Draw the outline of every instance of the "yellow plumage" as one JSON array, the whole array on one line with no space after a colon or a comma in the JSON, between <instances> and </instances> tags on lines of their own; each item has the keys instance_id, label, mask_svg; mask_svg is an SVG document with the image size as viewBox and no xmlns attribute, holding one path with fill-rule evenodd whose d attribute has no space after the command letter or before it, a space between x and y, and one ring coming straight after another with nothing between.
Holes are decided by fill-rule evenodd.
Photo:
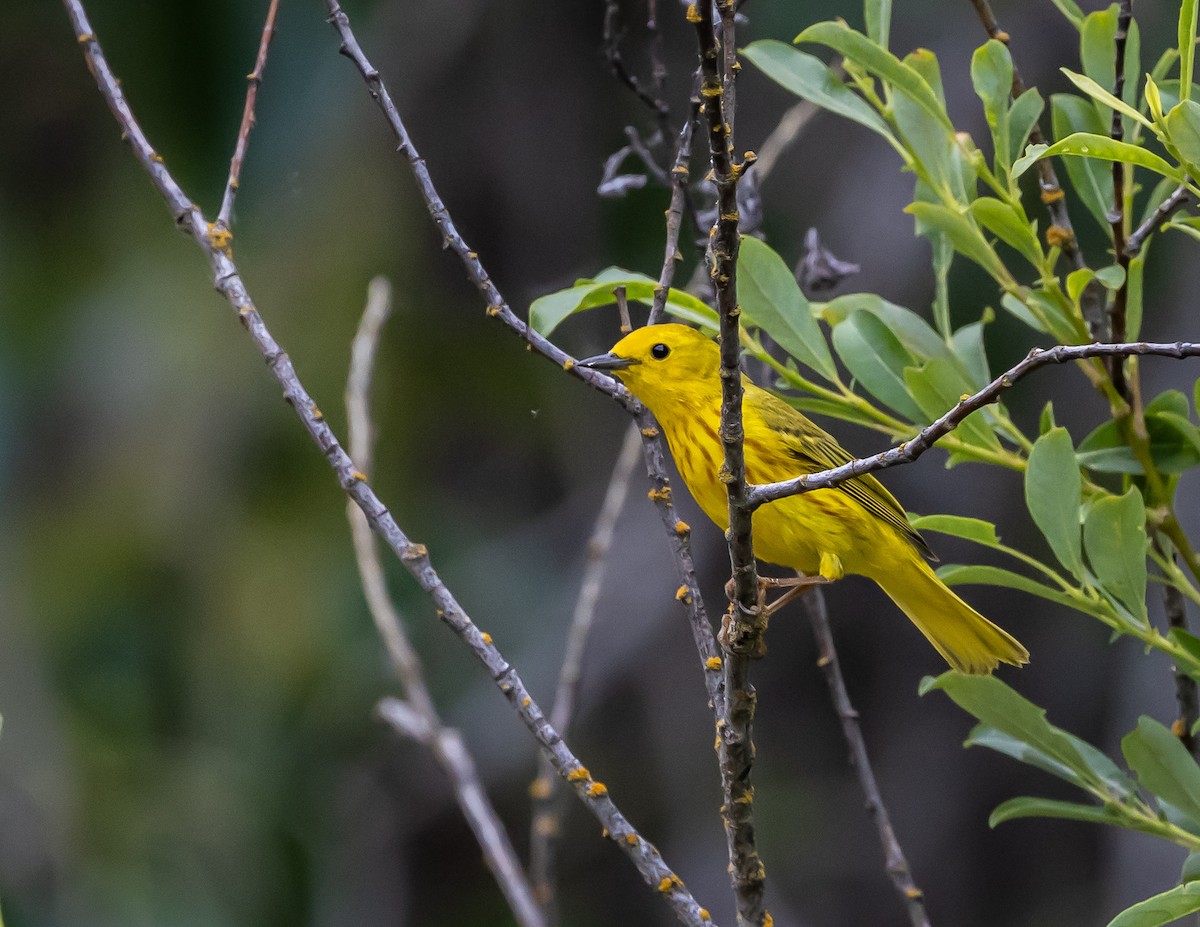
<instances>
[{"instance_id":1,"label":"yellow plumage","mask_svg":"<svg viewBox=\"0 0 1200 927\"><path fill-rule=\"evenodd\" d=\"M835 487L788 497L761 507L752 518L755 554L762 559L813 576L837 579L846 573L864 575L877 583L955 669L965 673L989 673L1001 661L1016 665L1028 663L1028 652L1018 641L971 608L939 580L924 558L931 555L921 536L910 527L901 506L874 476L865 474ZM681 476L702 510L722 529L728 527L728 499L725 485L717 478L725 456L718 434L721 396L718 346L687 326L668 324L640 328L619 341L610 353L581 363L612 372L652 411L662 427ZM770 483L836 466L853 459L833 437L783 401L743 378L744 443L747 479L752 483Z\"/></svg>"}]
</instances>

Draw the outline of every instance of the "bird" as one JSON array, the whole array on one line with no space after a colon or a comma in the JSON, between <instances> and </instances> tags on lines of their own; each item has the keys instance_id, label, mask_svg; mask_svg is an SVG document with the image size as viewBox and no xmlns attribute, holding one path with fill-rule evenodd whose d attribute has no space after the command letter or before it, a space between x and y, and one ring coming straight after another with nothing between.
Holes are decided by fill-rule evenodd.
<instances>
[{"instance_id":1,"label":"bird","mask_svg":"<svg viewBox=\"0 0 1200 927\"><path fill-rule=\"evenodd\" d=\"M910 522L899 502L874 475L864 473L835 486L790 496L762 505L753 515L753 548L758 559L797 571L801 583L833 582L847 574L862 575L879 585L953 669L965 674L988 675L1002 662L1018 666L1028 663L1029 653L1015 638L972 608L942 582L927 561L937 559ZM698 330L673 322L637 328L619 340L610 352L578 361L579 366L613 374L657 418L683 481L700 508L722 531L728 528L728 493L720 477L725 451L719 436L721 397L719 345ZM742 373L745 472L749 483L766 484L843 465L854 459L834 437L777 396L753 383Z\"/></svg>"}]
</instances>

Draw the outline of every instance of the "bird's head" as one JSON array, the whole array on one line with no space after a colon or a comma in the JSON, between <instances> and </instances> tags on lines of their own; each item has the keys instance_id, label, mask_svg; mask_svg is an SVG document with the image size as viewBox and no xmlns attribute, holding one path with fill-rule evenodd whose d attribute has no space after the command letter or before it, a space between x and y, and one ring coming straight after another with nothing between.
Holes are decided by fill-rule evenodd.
<instances>
[{"instance_id":1,"label":"bird's head","mask_svg":"<svg viewBox=\"0 0 1200 927\"><path fill-rule=\"evenodd\" d=\"M609 353L588 358L579 362L580 366L611 372L640 400L658 414L664 403L705 394L718 395L720 358L718 345L700 332L684 325L671 323L647 326L635 330L620 340Z\"/></svg>"}]
</instances>

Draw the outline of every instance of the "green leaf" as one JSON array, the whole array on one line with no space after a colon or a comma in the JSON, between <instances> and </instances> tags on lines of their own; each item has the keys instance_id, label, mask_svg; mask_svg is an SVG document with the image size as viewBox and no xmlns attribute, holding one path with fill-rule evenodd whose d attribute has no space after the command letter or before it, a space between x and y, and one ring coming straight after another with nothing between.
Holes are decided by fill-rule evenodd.
<instances>
[{"instance_id":1,"label":"green leaf","mask_svg":"<svg viewBox=\"0 0 1200 927\"><path fill-rule=\"evenodd\" d=\"M1094 789L1101 785L1100 794L1119 801L1137 794L1137 787L1131 778L1105 754L1089 743L1066 731L1062 732L1071 742L1095 777L1094 782L1086 782L1074 771L1041 751L988 725L981 724L972 729L964 746L984 746L1033 766L1084 789Z\"/></svg>"},{"instance_id":2,"label":"green leaf","mask_svg":"<svg viewBox=\"0 0 1200 927\"><path fill-rule=\"evenodd\" d=\"M1180 474L1200 463L1200 435L1194 425L1184 417L1165 411L1146 413L1145 421L1150 442L1150 455L1155 467L1163 473ZM1077 456L1079 464L1095 472L1140 475L1144 473L1144 469L1126 443L1118 424L1110 419L1097 427L1079 445Z\"/></svg>"},{"instance_id":3,"label":"green leaf","mask_svg":"<svg viewBox=\"0 0 1200 927\"><path fill-rule=\"evenodd\" d=\"M1011 165L1023 149L1044 108L1044 101L1036 88L1029 88L1014 101L1007 114L1009 147L1005 163Z\"/></svg>"},{"instance_id":4,"label":"green leaf","mask_svg":"<svg viewBox=\"0 0 1200 927\"><path fill-rule=\"evenodd\" d=\"M834 328L832 337L834 346L850 373L875 397L912 421L918 421L923 417L920 408L909 395L903 376L904 369L913 363L913 358L886 325L870 312L858 310Z\"/></svg>"},{"instance_id":5,"label":"green leaf","mask_svg":"<svg viewBox=\"0 0 1200 927\"><path fill-rule=\"evenodd\" d=\"M876 316L895 336L916 361L920 362L934 357L944 357L950 354L945 343L921 316L909 309L884 300L876 294L859 293L840 296L824 304L819 314L834 328L856 311L862 310Z\"/></svg>"},{"instance_id":6,"label":"green leaf","mask_svg":"<svg viewBox=\"0 0 1200 927\"><path fill-rule=\"evenodd\" d=\"M1099 269L1095 273L1095 277L1103 286L1111 291L1119 290L1126 280L1125 270L1119 265L1110 265Z\"/></svg>"},{"instance_id":7,"label":"green leaf","mask_svg":"<svg viewBox=\"0 0 1200 927\"><path fill-rule=\"evenodd\" d=\"M917 161L923 168L931 183L939 192L937 200L947 195L958 202L967 202L967 187L959 169L958 148L954 133L919 103L904 94L896 94L892 100L892 113L901 135ZM940 74L935 57L928 50L919 49L905 58L903 63L925 79L932 89L940 87Z\"/></svg>"},{"instance_id":8,"label":"green leaf","mask_svg":"<svg viewBox=\"0 0 1200 927\"><path fill-rule=\"evenodd\" d=\"M953 132L953 126L943 106L926 80L910 66L903 63L879 44L841 22L826 21L812 25L794 38L794 43L809 42L826 45L891 85L894 89L922 107L948 131Z\"/></svg>"},{"instance_id":9,"label":"green leaf","mask_svg":"<svg viewBox=\"0 0 1200 927\"><path fill-rule=\"evenodd\" d=\"M982 197L975 200L970 204L969 211L978 223L1026 258L1034 268L1042 268L1043 255L1036 233L1022 211L1013 205L991 197Z\"/></svg>"},{"instance_id":10,"label":"green leaf","mask_svg":"<svg viewBox=\"0 0 1200 927\"><path fill-rule=\"evenodd\" d=\"M984 520L968 517L943 514L909 517L910 526L919 531L927 531L955 536L994 548L1000 544L994 525Z\"/></svg>"},{"instance_id":11,"label":"green leaf","mask_svg":"<svg viewBox=\"0 0 1200 927\"><path fill-rule=\"evenodd\" d=\"M1013 157L1009 141L1010 124L1008 119L1009 101L1012 89L1013 64L1009 51L1003 43L993 39L975 50L971 64L971 77L976 92L984 106L985 116L992 135L997 164L1007 165Z\"/></svg>"},{"instance_id":12,"label":"green leaf","mask_svg":"<svg viewBox=\"0 0 1200 927\"><path fill-rule=\"evenodd\" d=\"M531 304L529 314L531 328L544 335L549 335L564 319L577 312L615 302L614 289L624 285L629 299L648 303L652 301L657 280L619 268L608 268L595 278L580 280L571 288L542 296ZM701 300L682 291L672 288L668 293L667 309L678 318L698 324L710 331L717 331L718 315Z\"/></svg>"},{"instance_id":13,"label":"green leaf","mask_svg":"<svg viewBox=\"0 0 1200 927\"><path fill-rule=\"evenodd\" d=\"M1067 293L1072 302L1078 304L1081 295L1088 285L1096 276L1095 272L1086 267L1069 273L1066 280L1066 287Z\"/></svg>"},{"instance_id":14,"label":"green leaf","mask_svg":"<svg viewBox=\"0 0 1200 927\"><path fill-rule=\"evenodd\" d=\"M1055 7L1079 30L1082 26L1084 18L1084 14L1082 10L1074 0L1051 0Z\"/></svg>"},{"instance_id":15,"label":"green leaf","mask_svg":"<svg viewBox=\"0 0 1200 927\"><path fill-rule=\"evenodd\" d=\"M1196 408L1200 411L1200 379L1198 379L1194 385L1193 390L1193 402Z\"/></svg>"},{"instance_id":16,"label":"green leaf","mask_svg":"<svg viewBox=\"0 0 1200 927\"><path fill-rule=\"evenodd\" d=\"M1049 331L1041 320L1037 318L1021 300L1009 293L1001 295L1001 306L1018 319L1037 331L1044 332Z\"/></svg>"},{"instance_id":17,"label":"green leaf","mask_svg":"<svg viewBox=\"0 0 1200 927\"><path fill-rule=\"evenodd\" d=\"M1039 419L1039 435L1043 435L1055 427L1056 423L1052 401L1048 401L1043 409Z\"/></svg>"},{"instance_id":18,"label":"green leaf","mask_svg":"<svg viewBox=\"0 0 1200 927\"><path fill-rule=\"evenodd\" d=\"M904 380L912 397L920 407L927 421L935 420L955 406L963 397L971 392L971 387L958 366L946 359L933 358L920 367L907 367L904 371ZM973 413L957 425L956 432L961 439L974 446L996 451L1001 451L1000 442L984 417L978 413Z\"/></svg>"},{"instance_id":19,"label":"green leaf","mask_svg":"<svg viewBox=\"0 0 1200 927\"><path fill-rule=\"evenodd\" d=\"M1105 106L1109 109L1118 111L1149 129L1154 130L1153 124L1136 109L1124 101L1119 99L1098 83L1086 75L1082 75L1065 68L1059 69L1081 90Z\"/></svg>"},{"instance_id":20,"label":"green leaf","mask_svg":"<svg viewBox=\"0 0 1200 927\"><path fill-rule=\"evenodd\" d=\"M983 336L985 321L967 324L955 331L952 337L952 347L955 354L969 374L971 388L980 389L990 381L990 377Z\"/></svg>"},{"instance_id":21,"label":"green leaf","mask_svg":"<svg viewBox=\"0 0 1200 927\"><path fill-rule=\"evenodd\" d=\"M1106 927L1162 927L1200 910L1200 883L1191 883L1181 885L1147 899L1132 906L1121 913L1109 923Z\"/></svg>"},{"instance_id":22,"label":"green leaf","mask_svg":"<svg viewBox=\"0 0 1200 927\"><path fill-rule=\"evenodd\" d=\"M1020 176L1035 162L1042 158L1057 155L1067 155L1109 161L1119 161L1143 167L1183 183L1186 172L1170 164L1157 155L1144 148L1124 142L1118 142L1106 136L1083 133L1076 133L1050 146L1032 145L1027 149L1027 153L1013 165L1013 176Z\"/></svg>"},{"instance_id":23,"label":"green leaf","mask_svg":"<svg viewBox=\"0 0 1200 927\"><path fill-rule=\"evenodd\" d=\"M892 9L892 0L865 0L864 10L867 35L881 46L886 49L889 43L889 38Z\"/></svg>"},{"instance_id":24,"label":"green leaf","mask_svg":"<svg viewBox=\"0 0 1200 927\"><path fill-rule=\"evenodd\" d=\"M1171 804L1195 824L1200 825L1200 767L1175 735L1162 724L1146 716L1141 716L1137 728L1122 739L1121 746L1127 763L1137 776L1140 784L1148 791Z\"/></svg>"},{"instance_id":25,"label":"green leaf","mask_svg":"<svg viewBox=\"0 0 1200 927\"><path fill-rule=\"evenodd\" d=\"M1187 396L1179 390L1173 389L1168 389L1156 396L1145 405L1144 414L1169 413L1187 419L1190 414L1189 402Z\"/></svg>"},{"instance_id":26,"label":"green leaf","mask_svg":"<svg viewBox=\"0 0 1200 927\"><path fill-rule=\"evenodd\" d=\"M1120 826L1125 820L1115 811L1105 806L1087 805L1071 802L1024 796L1011 799L998 806L989 817L989 827L993 828L1002 823L1019 818L1042 817L1067 819Z\"/></svg>"},{"instance_id":27,"label":"green leaf","mask_svg":"<svg viewBox=\"0 0 1200 927\"><path fill-rule=\"evenodd\" d=\"M1165 123L1168 140L1178 151L1181 159L1194 169L1196 165L1200 165L1200 104L1190 99L1181 102L1166 114Z\"/></svg>"},{"instance_id":28,"label":"green leaf","mask_svg":"<svg viewBox=\"0 0 1200 927\"><path fill-rule=\"evenodd\" d=\"M988 117L989 124L998 123L1000 117L1007 109L1012 87L1013 64L1007 46L996 40L992 39L974 51L971 63L971 77L976 93L983 103Z\"/></svg>"},{"instance_id":29,"label":"green leaf","mask_svg":"<svg viewBox=\"0 0 1200 927\"><path fill-rule=\"evenodd\" d=\"M1084 543L1090 565L1103 588L1121 602L1144 624L1148 619L1145 599L1147 578L1146 553L1145 508L1140 491L1134 486L1121 496L1108 496L1095 500L1089 509L1084 524Z\"/></svg>"},{"instance_id":30,"label":"green leaf","mask_svg":"<svg viewBox=\"0 0 1200 927\"><path fill-rule=\"evenodd\" d=\"M1189 98L1194 66L1195 44L1197 29L1197 0L1181 0L1178 24L1178 49L1180 57L1181 100Z\"/></svg>"},{"instance_id":31,"label":"green leaf","mask_svg":"<svg viewBox=\"0 0 1200 927\"><path fill-rule=\"evenodd\" d=\"M1112 232L1106 215L1113 201L1113 181L1111 168L1089 158L1068 158L1064 162L1071 184L1091 215L1106 232ZM1095 108L1082 98L1071 94L1053 94L1051 98L1052 124L1056 141L1061 141L1074 134L1087 133L1103 136L1108 130Z\"/></svg>"},{"instance_id":32,"label":"green leaf","mask_svg":"<svg viewBox=\"0 0 1200 927\"><path fill-rule=\"evenodd\" d=\"M1022 575L1002 568L982 564L962 565L951 565L940 566L936 572L939 578L948 586L965 585L990 585L1019 590L1073 609L1079 609L1079 602L1067 594Z\"/></svg>"},{"instance_id":33,"label":"green leaf","mask_svg":"<svg viewBox=\"0 0 1200 927\"><path fill-rule=\"evenodd\" d=\"M1118 24L1118 6L1114 3L1106 9L1093 12L1087 15L1080 30L1080 56L1084 74L1102 87L1112 87L1115 83L1115 35Z\"/></svg>"},{"instance_id":34,"label":"green leaf","mask_svg":"<svg viewBox=\"0 0 1200 927\"><path fill-rule=\"evenodd\" d=\"M1081 478L1070 436L1064 428L1058 427L1040 437L1030 453L1025 478L1025 495L1029 512L1046 539L1059 562L1077 577L1082 575L1082 555L1080 525Z\"/></svg>"},{"instance_id":35,"label":"green leaf","mask_svg":"<svg viewBox=\"0 0 1200 927\"><path fill-rule=\"evenodd\" d=\"M1077 775L1084 782L1099 784L1099 776L1093 771L1066 732L1048 723L1045 711L993 676L971 676L949 671L932 680L926 679L920 690L922 695L934 688L942 689L955 703L982 722L1023 743L1032 747Z\"/></svg>"},{"instance_id":36,"label":"green leaf","mask_svg":"<svg viewBox=\"0 0 1200 927\"><path fill-rule=\"evenodd\" d=\"M837 371L817 321L792 272L779 255L764 242L750 235L741 240L738 264L738 292L745 322L760 328L772 337L785 351L829 381L837 380Z\"/></svg>"},{"instance_id":37,"label":"green leaf","mask_svg":"<svg viewBox=\"0 0 1200 927\"><path fill-rule=\"evenodd\" d=\"M864 126L889 139L893 138L892 132L883 118L864 100L848 88L828 66L818 58L776 40L762 40L751 43L741 54L770 78L794 94L820 107Z\"/></svg>"},{"instance_id":38,"label":"green leaf","mask_svg":"<svg viewBox=\"0 0 1200 927\"><path fill-rule=\"evenodd\" d=\"M913 202L904 209L913 215L922 223L947 235L957 251L977 263L998 280L1012 279L1000 258L996 254L973 221L962 213L937 204L925 202Z\"/></svg>"},{"instance_id":39,"label":"green leaf","mask_svg":"<svg viewBox=\"0 0 1200 927\"><path fill-rule=\"evenodd\" d=\"M1184 884L1200 880L1200 851L1193 851L1188 854L1181 868L1180 882Z\"/></svg>"}]
</instances>

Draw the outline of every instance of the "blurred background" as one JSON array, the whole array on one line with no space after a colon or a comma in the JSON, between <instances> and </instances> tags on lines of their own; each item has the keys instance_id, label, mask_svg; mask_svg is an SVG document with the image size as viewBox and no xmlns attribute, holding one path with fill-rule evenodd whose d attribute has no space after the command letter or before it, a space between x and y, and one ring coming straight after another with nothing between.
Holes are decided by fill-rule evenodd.
<instances>
[{"instance_id":1,"label":"blurred background","mask_svg":"<svg viewBox=\"0 0 1200 927\"><path fill-rule=\"evenodd\" d=\"M210 277L128 150L87 72L60 4L16 0L0 39L0 331L0 901L7 926L502 925L512 921L434 762L374 718L376 700L397 691L359 590L340 491ZM337 432L351 337L373 274L394 280L398 310L384 337L375 397L380 434L375 484L405 530L428 547L447 584L549 707L590 533L627 420L616 406L524 350L484 309L455 258L442 250L403 160L315 0L283 1L237 204L235 254L253 298ZM346 2L363 47L381 70L457 224L514 308L611 264L658 275L667 192L652 185L615 200L595 195L605 157L624 144L626 125L651 132L651 115L611 74L603 54L601 2ZM944 666L876 588L853 578L827 592L844 666L892 816L936 925L1094 924L1176 881L1182 854L1136 835L1054 820L985 825L992 806L1018 793L1067 797L1050 778L994 754L960 749L970 721L943 696L916 697L917 681ZM662 529L637 480L619 523L570 745L722 924L732 919L710 714ZM818 669L808 625L797 610L773 622L769 656L755 667L758 821L777 925L904 925ZM91 0L92 23L150 139L194 201L216 215L267 0ZM912 189L891 151L866 130L819 115L763 184L768 240L793 262L809 226L862 273L843 284L925 312L933 296L928 249L901 210ZM1080 616L1006 590L967 589L967 597L1029 645L1032 665L1004 675L1064 726L1114 754L1141 712L1169 722L1175 715L1169 667ZM392 586L445 717L462 730L520 853L526 853L534 745L501 697L403 571L389 563ZM576 802L566 805L560 883L565 924L671 924L673 916ZM1016 476L969 465L946 471L938 452L888 476L907 508L993 519L1008 542L1042 554ZM968 0L897 4L893 49L932 48L939 56L955 121L981 140L987 134L968 80L970 53L985 38ZM1020 69L1046 95L1066 88L1058 66L1077 66L1076 36L1048 0L997 0ZM1193 338L1194 243L1165 238L1150 256L1145 338ZM1031 426L1048 396L1078 441L1106 412L1072 369L1043 372L1009 395L1017 420ZM753 2L739 38L792 38L805 24L838 15L861 26L860 4ZM792 100L747 66L739 91L738 149L758 148ZM660 0L673 121L685 113L694 37L673 0ZM680 492L711 612L720 612L727 559L719 534ZM618 334L615 310L567 321L555 339L578 356L605 350ZM976 320L998 293L960 259L952 280L957 324ZM987 334L993 370L1027 352L1030 333L1002 313ZM1138 6L1147 60L1173 39L1173 4ZM644 0L628 0L623 56L647 75ZM1149 393L1192 384L1195 366L1155 359L1142 365ZM882 450L881 437L835 425L851 451ZM1187 478L1180 492L1185 528L1200 529L1200 514ZM1073 210L1085 246L1099 259L1100 233ZM933 537L944 562L981 555ZM685 243L684 281L699 252Z\"/></svg>"}]
</instances>

